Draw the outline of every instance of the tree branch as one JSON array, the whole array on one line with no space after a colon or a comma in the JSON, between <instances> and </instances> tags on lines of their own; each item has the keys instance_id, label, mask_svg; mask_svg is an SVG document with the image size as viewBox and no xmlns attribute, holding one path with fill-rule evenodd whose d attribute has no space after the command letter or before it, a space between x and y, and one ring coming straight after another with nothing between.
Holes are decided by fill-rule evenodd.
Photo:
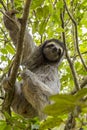
<instances>
[{"instance_id":1,"label":"tree branch","mask_svg":"<svg viewBox=\"0 0 87 130\"><path fill-rule=\"evenodd\" d=\"M74 81L75 86L76 90L79 90L80 86L79 88L79 85L76 72L72 62L68 54L68 51L66 45L65 32L62 32L63 41L65 46L65 53L67 54L65 54L70 67ZM63 11L60 15L62 25L61 25L64 30L64 17L63 19L64 15L63 17Z\"/></svg>"},{"instance_id":2,"label":"tree branch","mask_svg":"<svg viewBox=\"0 0 87 130\"><path fill-rule=\"evenodd\" d=\"M14 0L9 0L11 1L12 9L14 9Z\"/></svg>"},{"instance_id":3,"label":"tree branch","mask_svg":"<svg viewBox=\"0 0 87 130\"><path fill-rule=\"evenodd\" d=\"M0 0L0 2L2 5L5 11L7 11L7 9L5 5L2 0Z\"/></svg>"},{"instance_id":4,"label":"tree branch","mask_svg":"<svg viewBox=\"0 0 87 130\"><path fill-rule=\"evenodd\" d=\"M65 54L70 67L74 81L75 87L77 91L81 88L80 87L78 81L76 72L73 64L69 56L66 44L65 33L66 32L62 32L63 41L65 46ZM74 128L75 128L75 118L73 114L74 113L70 113L65 126L64 130L70 130ZM61 21L61 23L63 25L61 25L63 29L65 28L64 21L64 14L65 10L61 11L60 17ZM64 7L64 9L65 9L65 8Z\"/></svg>"},{"instance_id":5,"label":"tree branch","mask_svg":"<svg viewBox=\"0 0 87 130\"><path fill-rule=\"evenodd\" d=\"M3 112L5 112L5 111L9 113L10 114L11 114L10 109L10 108L14 94L14 89L15 87L14 86L16 79L17 74L21 59L22 52L23 46L23 42L26 26L26 25L29 13L30 6L31 0L26 0L24 8L24 10L22 18L21 26L19 32L17 44L17 50L15 58L14 63L11 74L10 75L8 82L8 89L10 87L9 91L6 92L5 99L3 105Z\"/></svg>"},{"instance_id":6,"label":"tree branch","mask_svg":"<svg viewBox=\"0 0 87 130\"><path fill-rule=\"evenodd\" d=\"M87 84L87 76L85 77L83 77L85 78L81 81L80 86L81 89L85 87ZM74 90L69 94L75 95L74 94L78 91L76 89Z\"/></svg>"},{"instance_id":7,"label":"tree branch","mask_svg":"<svg viewBox=\"0 0 87 130\"><path fill-rule=\"evenodd\" d=\"M21 58L23 43L24 35L26 27L27 20L29 12L29 8L30 6L31 0L26 0L26 2L24 10L21 24L21 28L19 32L19 35L17 43L18 47L17 45L17 51L15 59L14 63L15 61L13 68L13 72L11 73L10 80L11 84L14 84L16 79L17 71L18 70Z\"/></svg>"},{"instance_id":8,"label":"tree branch","mask_svg":"<svg viewBox=\"0 0 87 130\"><path fill-rule=\"evenodd\" d=\"M74 25L75 29L75 42L77 51L83 65L86 71L87 71L87 67L83 59L79 49L78 36L77 22L75 20L72 16L71 13L70 13L66 3L66 0L63 0L66 10L70 18Z\"/></svg>"}]
</instances>

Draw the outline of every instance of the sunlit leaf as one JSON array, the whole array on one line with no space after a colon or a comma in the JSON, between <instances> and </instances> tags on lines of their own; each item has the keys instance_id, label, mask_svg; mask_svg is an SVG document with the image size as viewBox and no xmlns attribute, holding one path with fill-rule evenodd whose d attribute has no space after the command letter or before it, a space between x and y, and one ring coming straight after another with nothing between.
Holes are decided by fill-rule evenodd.
<instances>
[{"instance_id":1,"label":"sunlit leaf","mask_svg":"<svg viewBox=\"0 0 87 130\"><path fill-rule=\"evenodd\" d=\"M7 61L7 60L6 56L3 56L2 54L1 59L3 61Z\"/></svg>"},{"instance_id":2,"label":"sunlit leaf","mask_svg":"<svg viewBox=\"0 0 87 130\"><path fill-rule=\"evenodd\" d=\"M75 96L77 100L79 100L83 97L87 95L87 88L82 88L84 89L79 90L76 94Z\"/></svg>"},{"instance_id":3,"label":"sunlit leaf","mask_svg":"<svg viewBox=\"0 0 87 130\"><path fill-rule=\"evenodd\" d=\"M36 1L32 1L31 8L35 9L36 8L40 6L41 6L41 4L45 1L43 0L34 0Z\"/></svg>"},{"instance_id":4,"label":"sunlit leaf","mask_svg":"<svg viewBox=\"0 0 87 130\"><path fill-rule=\"evenodd\" d=\"M55 128L53 127L58 126L60 125L61 122L62 124L62 120L60 118L54 117L48 117L46 120L41 123L39 130L43 130L51 128Z\"/></svg>"},{"instance_id":5,"label":"sunlit leaf","mask_svg":"<svg viewBox=\"0 0 87 130\"><path fill-rule=\"evenodd\" d=\"M0 121L0 130L5 130L5 128L7 125L5 121L1 120Z\"/></svg>"},{"instance_id":6,"label":"sunlit leaf","mask_svg":"<svg viewBox=\"0 0 87 130\"><path fill-rule=\"evenodd\" d=\"M8 53L6 49L4 48L2 48L1 51L3 54L7 54Z\"/></svg>"},{"instance_id":7,"label":"sunlit leaf","mask_svg":"<svg viewBox=\"0 0 87 130\"><path fill-rule=\"evenodd\" d=\"M8 125L7 124L3 130L12 130L12 126Z\"/></svg>"},{"instance_id":8,"label":"sunlit leaf","mask_svg":"<svg viewBox=\"0 0 87 130\"><path fill-rule=\"evenodd\" d=\"M45 31L45 28L47 24L47 21L46 23L44 19L39 26L39 30L38 30L41 36Z\"/></svg>"},{"instance_id":9,"label":"sunlit leaf","mask_svg":"<svg viewBox=\"0 0 87 130\"><path fill-rule=\"evenodd\" d=\"M6 49L9 53L14 54L15 54L15 52L14 48L10 45L6 45Z\"/></svg>"},{"instance_id":10,"label":"sunlit leaf","mask_svg":"<svg viewBox=\"0 0 87 130\"><path fill-rule=\"evenodd\" d=\"M62 115L67 114L74 111L75 107L78 106L82 108L87 107L87 104L83 103L81 100L86 94L87 96L87 88L85 88L83 89L78 91L78 93L74 96L75 95L63 94L58 94L53 96L52 95L50 99L54 101L52 104L45 107L44 112L49 115L54 116Z\"/></svg>"}]
</instances>

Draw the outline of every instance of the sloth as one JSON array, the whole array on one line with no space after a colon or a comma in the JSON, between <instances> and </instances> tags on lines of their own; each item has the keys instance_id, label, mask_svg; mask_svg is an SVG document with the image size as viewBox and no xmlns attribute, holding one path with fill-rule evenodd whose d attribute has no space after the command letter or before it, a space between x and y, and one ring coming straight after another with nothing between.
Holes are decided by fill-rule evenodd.
<instances>
[{"instance_id":1,"label":"sloth","mask_svg":"<svg viewBox=\"0 0 87 130\"><path fill-rule=\"evenodd\" d=\"M64 55L64 44L60 41L56 39L53 39L47 40L42 44L40 46L36 46L31 36L28 31L27 26L26 29L24 39L24 44L21 62L21 65L25 66L23 72L21 73L22 81L18 83L15 83L15 91L13 99L11 106L14 111L15 112L25 117L32 118L37 116L41 119L44 119L46 116L43 112L44 107L49 104L51 103L49 99L50 96L55 94L59 93L60 89L60 83L58 73L58 67L62 60ZM16 18L14 13L13 11L9 11L8 13L7 11L5 16L3 17L5 26L9 32L11 38L15 47L17 46L18 30L18 26L20 29L20 21ZM16 21L17 26L6 16L7 15L12 18L15 22Z\"/></svg>"}]
</instances>

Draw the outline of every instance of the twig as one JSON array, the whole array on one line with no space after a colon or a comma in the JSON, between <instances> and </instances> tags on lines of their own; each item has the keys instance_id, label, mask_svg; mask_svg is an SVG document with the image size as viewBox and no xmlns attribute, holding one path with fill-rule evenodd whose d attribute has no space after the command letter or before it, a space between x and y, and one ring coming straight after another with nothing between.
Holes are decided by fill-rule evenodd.
<instances>
[{"instance_id":1,"label":"twig","mask_svg":"<svg viewBox=\"0 0 87 130\"><path fill-rule=\"evenodd\" d=\"M80 87L83 88L85 87L86 84L87 86L87 75L81 83Z\"/></svg>"},{"instance_id":2,"label":"twig","mask_svg":"<svg viewBox=\"0 0 87 130\"><path fill-rule=\"evenodd\" d=\"M62 32L63 41L65 46L65 51L67 60L69 64L72 74L73 77L76 90L79 90L80 86L79 88L79 85L76 72L72 62L68 54L68 51L66 45L65 32ZM61 25L64 30L64 17L63 19L64 15L63 17L63 11L60 15L61 20L62 24L63 25Z\"/></svg>"},{"instance_id":3,"label":"twig","mask_svg":"<svg viewBox=\"0 0 87 130\"><path fill-rule=\"evenodd\" d=\"M73 130L71 129L75 128L75 119L72 113L70 113L68 119L66 123L66 125L64 129L65 130Z\"/></svg>"},{"instance_id":4,"label":"twig","mask_svg":"<svg viewBox=\"0 0 87 130\"><path fill-rule=\"evenodd\" d=\"M80 88L84 88L87 84L87 76L83 79L85 80L82 80L80 84ZM69 94L75 95L74 94L78 91L76 89L74 90Z\"/></svg>"},{"instance_id":5,"label":"twig","mask_svg":"<svg viewBox=\"0 0 87 130\"><path fill-rule=\"evenodd\" d=\"M10 80L12 84L14 84L16 79L17 71L18 70L21 58L22 50L23 44L22 46L23 43L24 35L26 27L27 20L29 12L29 8L30 6L31 0L26 0L26 2L23 15L21 25L21 29L19 33L18 41L17 46L18 44L17 49L16 58L15 59L13 68L13 72L11 73Z\"/></svg>"},{"instance_id":6,"label":"twig","mask_svg":"<svg viewBox=\"0 0 87 130\"><path fill-rule=\"evenodd\" d=\"M14 0L9 0L11 1L12 9L14 9Z\"/></svg>"},{"instance_id":7,"label":"twig","mask_svg":"<svg viewBox=\"0 0 87 130\"><path fill-rule=\"evenodd\" d=\"M7 9L2 0L0 0L0 2L2 5L5 11L7 11Z\"/></svg>"},{"instance_id":8,"label":"twig","mask_svg":"<svg viewBox=\"0 0 87 130\"><path fill-rule=\"evenodd\" d=\"M1 31L4 35L4 38L5 44L8 39L7 38L7 36L5 32L2 27L0 27Z\"/></svg>"},{"instance_id":9,"label":"twig","mask_svg":"<svg viewBox=\"0 0 87 130\"><path fill-rule=\"evenodd\" d=\"M69 16L73 23L75 27L75 36L76 48L79 56L83 65L85 69L86 71L87 69L87 67L83 59L79 49L78 36L77 22L75 20L72 16L71 13L70 13L66 3L66 0L63 0L66 10Z\"/></svg>"},{"instance_id":10,"label":"twig","mask_svg":"<svg viewBox=\"0 0 87 130\"><path fill-rule=\"evenodd\" d=\"M26 25L29 13L29 11L31 0L26 0L25 5L24 12L23 13L21 27L19 31L19 35L17 43L17 49L16 56L14 62L14 63L11 74L10 75L8 83L9 83L11 89L6 93L5 98L3 105L4 113L5 111L8 112L10 115L11 113L10 108L14 94L14 86L16 79L17 74L21 59L23 45L24 33L25 33Z\"/></svg>"},{"instance_id":11,"label":"twig","mask_svg":"<svg viewBox=\"0 0 87 130\"><path fill-rule=\"evenodd\" d=\"M79 85L76 72L72 62L69 56L66 44L65 33L66 32L62 32L63 41L65 46L65 51L66 57L70 67L74 81L75 87L77 91L78 91L80 87L79 86ZM75 116L74 118L73 113L70 113L67 121L65 126L64 130L71 130L71 129L75 128ZM65 28L64 21L64 12L66 11L62 10L64 11L61 11L60 17L62 25L61 25L63 29Z\"/></svg>"},{"instance_id":12,"label":"twig","mask_svg":"<svg viewBox=\"0 0 87 130\"><path fill-rule=\"evenodd\" d=\"M72 60L76 59L76 57L80 56L78 54L74 56L72 56L70 57L74 59ZM87 54L87 51L83 52L82 51L81 55Z\"/></svg>"}]
</instances>

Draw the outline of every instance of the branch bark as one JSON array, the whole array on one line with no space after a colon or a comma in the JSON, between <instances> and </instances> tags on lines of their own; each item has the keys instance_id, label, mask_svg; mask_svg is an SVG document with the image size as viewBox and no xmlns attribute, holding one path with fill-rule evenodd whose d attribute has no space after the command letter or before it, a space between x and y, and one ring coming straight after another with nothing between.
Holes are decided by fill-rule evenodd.
<instances>
[{"instance_id":1,"label":"branch bark","mask_svg":"<svg viewBox=\"0 0 87 130\"><path fill-rule=\"evenodd\" d=\"M0 2L2 5L5 11L7 11L7 8L2 0L0 0Z\"/></svg>"},{"instance_id":2,"label":"branch bark","mask_svg":"<svg viewBox=\"0 0 87 130\"><path fill-rule=\"evenodd\" d=\"M77 22L76 21L71 14L67 6L66 1L67 0L63 0L66 10L70 18L74 25L75 29L75 42L77 51L83 65L86 71L87 71L87 67L84 61L80 52L79 48L78 35Z\"/></svg>"},{"instance_id":3,"label":"branch bark","mask_svg":"<svg viewBox=\"0 0 87 130\"><path fill-rule=\"evenodd\" d=\"M79 90L80 89L78 81L76 72L73 64L68 54L68 51L66 45L65 32L62 32L63 41L65 46L65 54L70 67L74 81L75 86L76 90ZM64 30L64 19L63 12L61 12L60 16L62 25L61 25Z\"/></svg>"},{"instance_id":4,"label":"branch bark","mask_svg":"<svg viewBox=\"0 0 87 130\"><path fill-rule=\"evenodd\" d=\"M83 77L85 78L81 81L80 86L81 89L86 87L87 85L87 76L85 77ZM74 90L69 94L75 95L74 94L78 91L76 89Z\"/></svg>"},{"instance_id":5,"label":"branch bark","mask_svg":"<svg viewBox=\"0 0 87 130\"><path fill-rule=\"evenodd\" d=\"M65 54L70 67L72 74L75 86L75 87L77 91L80 89L79 83L77 78L77 74L75 70L74 66L69 56L66 44L65 33L66 32L62 32L62 36L65 47ZM74 118L73 113L70 113L65 126L64 130L70 130L74 128L75 128L75 116ZM60 17L61 21L61 25L63 29L65 29L64 20L64 10L62 11L61 12ZM65 7L63 8L65 9Z\"/></svg>"},{"instance_id":6,"label":"branch bark","mask_svg":"<svg viewBox=\"0 0 87 130\"><path fill-rule=\"evenodd\" d=\"M19 33L19 35L17 43L17 51L15 59L15 63L13 67L13 72L11 73L10 80L11 84L14 84L15 82L17 73L19 66L21 58L23 45L23 41L25 32L27 20L29 12L29 8L30 6L31 0L26 0L24 11L22 19L21 26Z\"/></svg>"},{"instance_id":7,"label":"branch bark","mask_svg":"<svg viewBox=\"0 0 87 130\"><path fill-rule=\"evenodd\" d=\"M5 99L3 105L3 112L5 112L5 111L9 114L11 115L10 107L11 105L14 93L14 88L16 87L14 87L16 79L17 74L21 59L23 46L23 42L26 26L27 21L29 13L29 12L31 1L32 0L26 0L24 8L24 12L23 13L21 26L19 31L19 35L17 43L17 50L15 58L14 63L11 74L10 75L8 82L8 88L10 88L9 91L6 92Z\"/></svg>"}]
</instances>

